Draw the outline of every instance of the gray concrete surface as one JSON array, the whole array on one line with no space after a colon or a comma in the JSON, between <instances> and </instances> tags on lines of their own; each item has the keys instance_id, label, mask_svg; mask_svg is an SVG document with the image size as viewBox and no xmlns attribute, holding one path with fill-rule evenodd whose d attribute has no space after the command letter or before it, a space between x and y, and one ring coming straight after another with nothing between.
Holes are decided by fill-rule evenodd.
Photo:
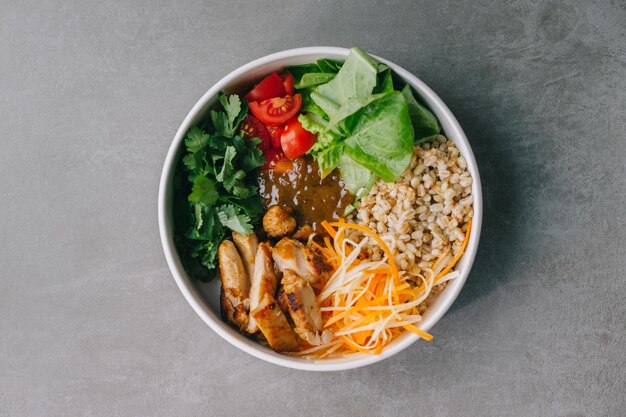
<instances>
[{"instance_id":1,"label":"gray concrete surface","mask_svg":"<svg viewBox=\"0 0 626 417\"><path fill-rule=\"evenodd\" d=\"M34 1L7 0L0 13L0 341L0 416L142 416L335 415L522 416L626 416L626 255L624 237L626 233L626 7L624 2L493 1L269 1L193 2ZM367 368L342 373L316 374L283 369L254 359L223 342L196 316L177 289L163 258L157 229L156 204L159 175L168 146L180 122L201 94L223 75L249 60L278 50L309 45L359 46L412 70L444 99L462 124L476 152L484 182L485 222L477 263L456 305L434 329L435 342L416 344L395 357Z\"/></svg>"}]
</instances>

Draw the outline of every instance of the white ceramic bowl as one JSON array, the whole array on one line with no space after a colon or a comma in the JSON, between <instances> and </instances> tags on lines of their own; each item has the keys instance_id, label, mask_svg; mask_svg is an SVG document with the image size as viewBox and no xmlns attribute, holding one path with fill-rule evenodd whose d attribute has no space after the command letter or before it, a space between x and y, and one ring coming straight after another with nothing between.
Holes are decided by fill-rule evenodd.
<instances>
[{"instance_id":1,"label":"white ceramic bowl","mask_svg":"<svg viewBox=\"0 0 626 417\"><path fill-rule=\"evenodd\" d=\"M198 315L219 335L234 346L256 357L275 364L296 369L318 371L329 371L351 369L371 364L390 357L406 348L419 339L416 335L408 332L386 347L380 355L355 354L345 358L313 360L279 354L260 344L245 337L225 323L220 317L219 298L219 279L207 284L195 281L185 272L173 241L172 199L174 170L181 154L183 138L188 130L193 127L215 101L219 91L232 92L247 86L264 76L286 66L313 62L320 57L344 61L349 49L333 47L309 47L282 51L255 60L238 68L220 80L205 93L189 112L177 132L168 152L161 177L158 201L158 211L160 234L165 255L170 269L183 295ZM420 327L428 332L451 306L462 288L469 273L477 251L482 221L482 195L479 174L475 159L465 134L448 108L428 86L412 74L397 65L382 58L375 57L390 67L400 77L412 87L438 118L447 137L454 141L467 162L469 171L473 179L474 216L470 239L465 252L458 265L460 276L449 284L427 311ZM447 336L435 332L435 338Z\"/></svg>"}]
</instances>

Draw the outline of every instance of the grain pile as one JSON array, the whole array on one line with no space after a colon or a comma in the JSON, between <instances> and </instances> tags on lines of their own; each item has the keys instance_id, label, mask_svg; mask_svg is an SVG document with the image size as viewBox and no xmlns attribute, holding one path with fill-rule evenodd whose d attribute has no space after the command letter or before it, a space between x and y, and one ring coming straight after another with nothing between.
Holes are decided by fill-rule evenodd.
<instances>
[{"instance_id":1,"label":"grain pile","mask_svg":"<svg viewBox=\"0 0 626 417\"><path fill-rule=\"evenodd\" d=\"M454 255L460 250L469 219L473 217L472 179L468 171L466 162L453 142L440 134L434 141L416 146L409 170L394 183L385 183L379 180L367 196L363 197L357 209L348 220L355 223L365 225L378 232L389 246L395 258L401 273L420 282L419 276L427 276L434 262L450 248ZM383 254L378 245L373 243L365 248L372 260L382 259Z\"/></svg>"}]
</instances>

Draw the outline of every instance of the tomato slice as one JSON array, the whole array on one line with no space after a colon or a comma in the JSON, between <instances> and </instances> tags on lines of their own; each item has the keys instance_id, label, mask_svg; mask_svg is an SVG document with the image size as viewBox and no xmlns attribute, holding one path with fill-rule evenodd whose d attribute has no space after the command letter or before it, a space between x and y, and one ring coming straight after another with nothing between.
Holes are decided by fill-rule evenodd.
<instances>
[{"instance_id":1,"label":"tomato slice","mask_svg":"<svg viewBox=\"0 0 626 417\"><path fill-rule=\"evenodd\" d=\"M240 125L240 132L241 136L245 139L254 138L259 138L261 141L258 146L264 153L270 149L272 138L269 133L264 124L252 115L246 115L246 116Z\"/></svg>"},{"instance_id":2,"label":"tomato slice","mask_svg":"<svg viewBox=\"0 0 626 417\"><path fill-rule=\"evenodd\" d=\"M304 129L298 119L299 118L293 117L286 125L285 129L281 135L281 143L282 149L288 158L293 159L298 157L304 154L313 146L316 141L317 137L315 134L311 133Z\"/></svg>"},{"instance_id":3,"label":"tomato slice","mask_svg":"<svg viewBox=\"0 0 626 417\"><path fill-rule=\"evenodd\" d=\"M294 79L292 74L288 71L285 71L279 75L283 83L284 88L286 92L286 94L293 94L295 90L294 87Z\"/></svg>"},{"instance_id":4,"label":"tomato slice","mask_svg":"<svg viewBox=\"0 0 626 417\"><path fill-rule=\"evenodd\" d=\"M265 154L265 164L259 168L262 170L273 170L277 168L277 164L279 168L284 166L283 161L287 160L284 153L283 153L282 149L278 148L279 149L272 149L268 150Z\"/></svg>"},{"instance_id":5,"label":"tomato slice","mask_svg":"<svg viewBox=\"0 0 626 417\"><path fill-rule=\"evenodd\" d=\"M281 146L281 135L284 130L285 126L286 125L282 125L278 126L265 126L268 131L271 137L271 147L274 148L280 148Z\"/></svg>"},{"instance_id":6,"label":"tomato slice","mask_svg":"<svg viewBox=\"0 0 626 417\"><path fill-rule=\"evenodd\" d=\"M256 101L260 101L276 97L281 97L287 94L282 80L276 72L266 77L253 87L253 89L243 97L249 102Z\"/></svg>"},{"instance_id":7,"label":"tomato slice","mask_svg":"<svg viewBox=\"0 0 626 417\"><path fill-rule=\"evenodd\" d=\"M250 110L254 116L267 125L277 126L285 122L298 113L302 103L302 97L299 93L294 95L286 95L282 97L277 97L261 101L253 101L249 103Z\"/></svg>"}]
</instances>

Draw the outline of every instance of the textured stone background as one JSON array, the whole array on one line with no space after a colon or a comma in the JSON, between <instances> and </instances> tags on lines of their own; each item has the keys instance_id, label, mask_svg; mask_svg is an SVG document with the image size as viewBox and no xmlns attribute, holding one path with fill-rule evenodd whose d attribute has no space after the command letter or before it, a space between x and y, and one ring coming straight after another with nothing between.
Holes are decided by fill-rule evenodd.
<instances>
[{"instance_id":1,"label":"textured stone background","mask_svg":"<svg viewBox=\"0 0 626 417\"><path fill-rule=\"evenodd\" d=\"M0 293L0 416L10 416L391 415L466 416L623 416L626 412L626 256L624 240L626 233L626 7L624 1L407 1L127 1L7 1L0 12ZM340 373L318 374L282 369L246 355L221 340L192 312L171 278L159 242L156 213L157 188L163 160L177 127L196 100L219 78L249 60L282 49L313 45L360 46L406 67L430 85L456 114L476 153L485 189L485 218L482 241L474 269L456 305L434 329L434 343L418 343L393 358L364 369Z\"/></svg>"}]
</instances>

